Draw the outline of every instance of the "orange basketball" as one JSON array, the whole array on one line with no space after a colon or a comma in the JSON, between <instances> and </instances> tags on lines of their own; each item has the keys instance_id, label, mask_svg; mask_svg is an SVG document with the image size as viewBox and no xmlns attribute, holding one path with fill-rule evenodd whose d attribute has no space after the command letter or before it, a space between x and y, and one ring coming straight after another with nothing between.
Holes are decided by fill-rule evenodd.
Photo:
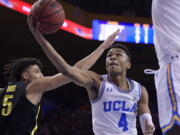
<instances>
[{"instance_id":1,"label":"orange basketball","mask_svg":"<svg viewBox=\"0 0 180 135\"><path fill-rule=\"evenodd\" d=\"M34 22L35 25L38 20L40 22L40 26L39 29L43 34L51 34L57 32L62 25L64 21L65 17L65 13L63 7L60 3L55 0L38 0L38 1L34 3L31 9L30 14L31 15L32 15Z\"/></svg>"}]
</instances>

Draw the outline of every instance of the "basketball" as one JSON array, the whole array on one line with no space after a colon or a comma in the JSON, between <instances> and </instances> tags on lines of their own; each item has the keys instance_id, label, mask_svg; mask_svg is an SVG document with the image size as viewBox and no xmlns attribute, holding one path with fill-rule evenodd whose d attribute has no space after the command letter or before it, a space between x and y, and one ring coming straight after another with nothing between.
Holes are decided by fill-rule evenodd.
<instances>
[{"instance_id":1,"label":"basketball","mask_svg":"<svg viewBox=\"0 0 180 135\"><path fill-rule=\"evenodd\" d=\"M65 13L63 7L60 3L55 0L39 0L33 4L30 13L31 16L32 14L33 20L34 25L36 25L37 21L41 23L40 24L39 29L41 33L46 34L51 34L57 32L62 25L64 21L65 17Z\"/></svg>"}]
</instances>

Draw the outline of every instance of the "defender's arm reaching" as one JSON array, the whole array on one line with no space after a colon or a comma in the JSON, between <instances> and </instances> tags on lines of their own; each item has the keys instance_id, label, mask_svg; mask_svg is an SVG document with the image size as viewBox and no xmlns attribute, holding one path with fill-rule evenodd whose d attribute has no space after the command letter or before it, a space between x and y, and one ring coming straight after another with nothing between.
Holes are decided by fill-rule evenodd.
<instances>
[{"instance_id":1,"label":"defender's arm reaching","mask_svg":"<svg viewBox=\"0 0 180 135\"><path fill-rule=\"evenodd\" d=\"M97 60L102 54L106 48L109 48L113 43L115 39L119 32L119 30L118 30L111 35L93 52L85 58L80 61L76 63L74 67L69 66L63 59L56 51L52 46L43 36L40 32L39 29L39 24L37 23L35 28L33 24L33 20L32 16L29 16L28 19L28 24L31 31L37 41L43 50L50 60L56 67L59 71L65 74L72 75L70 74L75 71L79 72L79 70L76 68L79 68L84 70L88 70ZM71 79L67 78L67 77L60 73L55 76L49 77L44 78L42 82L44 82L47 80L47 82L45 86L44 83L42 83L42 86L38 84L40 84L41 80L37 83L38 85L33 84L33 91L40 90L43 91L43 92L57 87L68 83L72 81L70 80L74 78L71 76L70 77ZM85 80L86 80L87 77L84 77L84 75L82 75ZM34 87L34 86L39 87L35 90ZM76 83L80 83L82 82L78 82ZM88 71L83 71L86 72ZM35 81L34 83L36 83ZM74 70L71 70L72 69ZM79 77L79 74L78 75Z\"/></svg>"}]
</instances>

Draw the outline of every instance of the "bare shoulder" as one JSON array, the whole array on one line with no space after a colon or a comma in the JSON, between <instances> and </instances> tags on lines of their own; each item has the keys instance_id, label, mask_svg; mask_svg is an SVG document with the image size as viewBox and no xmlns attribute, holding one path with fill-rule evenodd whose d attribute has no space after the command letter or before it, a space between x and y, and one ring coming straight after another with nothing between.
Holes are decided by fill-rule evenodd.
<instances>
[{"instance_id":1,"label":"bare shoulder","mask_svg":"<svg viewBox=\"0 0 180 135\"><path fill-rule=\"evenodd\" d=\"M147 101L148 99L148 94L147 90L145 86L141 85L141 97L140 101Z\"/></svg>"},{"instance_id":2,"label":"bare shoulder","mask_svg":"<svg viewBox=\"0 0 180 135\"><path fill-rule=\"evenodd\" d=\"M147 90L145 86L141 85L141 90L142 94L147 93Z\"/></svg>"},{"instance_id":3,"label":"bare shoulder","mask_svg":"<svg viewBox=\"0 0 180 135\"><path fill-rule=\"evenodd\" d=\"M49 84L50 81L52 77L42 77L37 79L36 79L29 83L26 89L34 92L38 92L42 90L42 89L46 89L46 88Z\"/></svg>"}]
</instances>

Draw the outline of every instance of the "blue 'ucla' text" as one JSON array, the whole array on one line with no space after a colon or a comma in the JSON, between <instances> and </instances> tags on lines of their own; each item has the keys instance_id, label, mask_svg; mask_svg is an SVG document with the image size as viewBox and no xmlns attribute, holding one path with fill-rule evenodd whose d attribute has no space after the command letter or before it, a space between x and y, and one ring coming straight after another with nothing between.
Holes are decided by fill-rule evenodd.
<instances>
[{"instance_id":1,"label":"blue 'ucla' text","mask_svg":"<svg viewBox=\"0 0 180 135\"><path fill-rule=\"evenodd\" d=\"M116 111L131 112L136 112L137 108L137 104L135 103L131 106L127 106L127 101L123 101L119 100L120 101L111 101L103 102L104 110L104 112Z\"/></svg>"}]
</instances>

